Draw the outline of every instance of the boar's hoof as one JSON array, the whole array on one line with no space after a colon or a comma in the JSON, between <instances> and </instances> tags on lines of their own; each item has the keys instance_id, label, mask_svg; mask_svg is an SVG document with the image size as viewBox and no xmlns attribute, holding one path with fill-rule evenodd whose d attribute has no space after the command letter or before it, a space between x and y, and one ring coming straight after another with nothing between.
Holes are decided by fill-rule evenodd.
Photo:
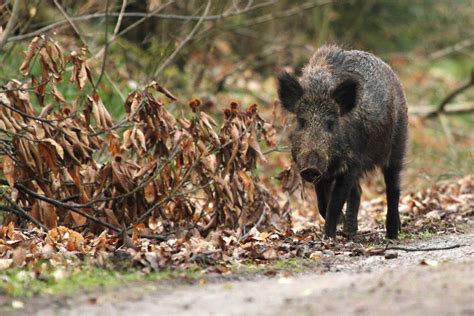
<instances>
[{"instance_id":1,"label":"boar's hoof","mask_svg":"<svg viewBox=\"0 0 474 316\"><path fill-rule=\"evenodd\" d=\"M348 238L351 238L355 236L357 232L357 227L352 227L344 226L343 231L343 235Z\"/></svg>"},{"instance_id":2,"label":"boar's hoof","mask_svg":"<svg viewBox=\"0 0 474 316\"><path fill-rule=\"evenodd\" d=\"M399 229L399 225L397 224L393 225L387 225L387 230L386 237L389 239L397 239L398 237Z\"/></svg>"}]
</instances>

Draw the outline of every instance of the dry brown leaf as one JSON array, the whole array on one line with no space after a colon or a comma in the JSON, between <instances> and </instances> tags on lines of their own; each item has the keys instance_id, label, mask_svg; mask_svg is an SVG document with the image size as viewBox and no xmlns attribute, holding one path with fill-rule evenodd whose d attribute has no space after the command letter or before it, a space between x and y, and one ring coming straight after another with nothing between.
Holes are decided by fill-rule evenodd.
<instances>
[{"instance_id":1,"label":"dry brown leaf","mask_svg":"<svg viewBox=\"0 0 474 316\"><path fill-rule=\"evenodd\" d=\"M76 226L82 226L86 224L87 220L87 218L82 215L75 212L71 212L68 214L70 214ZM87 210L85 209L83 209L81 210L87 213Z\"/></svg>"},{"instance_id":2,"label":"dry brown leaf","mask_svg":"<svg viewBox=\"0 0 474 316\"><path fill-rule=\"evenodd\" d=\"M20 72L25 76L29 74L29 67L32 60L44 42L44 37L40 37L38 36L31 41L25 54L26 57L20 67Z\"/></svg>"},{"instance_id":3,"label":"dry brown leaf","mask_svg":"<svg viewBox=\"0 0 474 316\"><path fill-rule=\"evenodd\" d=\"M58 166L56 158L56 154L52 152L51 148L42 143L38 143L38 149L41 156L50 168L56 174L58 174Z\"/></svg>"},{"instance_id":4,"label":"dry brown leaf","mask_svg":"<svg viewBox=\"0 0 474 316\"><path fill-rule=\"evenodd\" d=\"M85 53L85 49L82 49L80 54L75 51L74 50L71 54L71 59L73 60L74 66L71 76L70 81L76 83L80 89L81 90L84 88L85 84L88 79L91 80L90 77L87 64L86 58L84 57Z\"/></svg>"},{"instance_id":5,"label":"dry brown leaf","mask_svg":"<svg viewBox=\"0 0 474 316\"><path fill-rule=\"evenodd\" d=\"M39 209L41 216L42 221L47 228L51 229L57 227L58 219L55 207L48 203L43 201L39 201L38 204Z\"/></svg>"},{"instance_id":6,"label":"dry brown leaf","mask_svg":"<svg viewBox=\"0 0 474 316\"><path fill-rule=\"evenodd\" d=\"M13 188L15 183L15 164L13 160L8 156L3 156L3 175L11 188Z\"/></svg>"},{"instance_id":7,"label":"dry brown leaf","mask_svg":"<svg viewBox=\"0 0 474 316\"><path fill-rule=\"evenodd\" d=\"M18 247L14 249L12 257L14 267L15 266L22 266L25 261L27 254L27 250L21 245L18 246Z\"/></svg>"},{"instance_id":8,"label":"dry brown leaf","mask_svg":"<svg viewBox=\"0 0 474 316\"><path fill-rule=\"evenodd\" d=\"M144 191L144 197L148 204L151 204L155 202L156 197L156 193L155 186L154 182L150 182L145 186Z\"/></svg>"},{"instance_id":9,"label":"dry brown leaf","mask_svg":"<svg viewBox=\"0 0 474 316\"><path fill-rule=\"evenodd\" d=\"M56 152L61 159L64 159L64 150L61 145L54 140L55 139L49 138L45 138L41 140L43 141L41 142L47 143L53 146Z\"/></svg>"}]
</instances>

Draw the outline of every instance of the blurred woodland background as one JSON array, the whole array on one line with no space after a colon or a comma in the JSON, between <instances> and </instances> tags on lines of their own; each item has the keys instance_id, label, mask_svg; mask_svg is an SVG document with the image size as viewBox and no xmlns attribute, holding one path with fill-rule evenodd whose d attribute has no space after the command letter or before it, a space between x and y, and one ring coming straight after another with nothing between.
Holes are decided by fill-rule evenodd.
<instances>
[{"instance_id":1,"label":"blurred woodland background","mask_svg":"<svg viewBox=\"0 0 474 316\"><path fill-rule=\"evenodd\" d=\"M71 0L9 0L0 3L0 23L3 27L0 36L0 82L5 83L14 76L20 76L18 72L26 45L35 35L47 34L68 51L84 49L98 86L98 92L113 117L118 118L123 114L122 104L130 92L155 80L180 97L167 110L176 113L188 111L187 101L197 97L202 100L204 110L220 121L223 106L236 99L243 104L257 103L262 116L273 124L279 133L286 133L286 117L276 106L275 76L285 68L298 73L319 45L334 43L347 48L370 51L388 62L402 78L411 113L411 145L405 177L405 191L412 191L425 187L442 178L454 178L474 173L474 116L472 111L474 96L473 80L474 58L474 0L347 0L278 0L272 1L234 0L230 1L100 0L75 1ZM290 163L289 155L285 152L287 144L284 135L281 142L263 167L262 175L270 181ZM382 193L382 182L376 177L368 180L366 195ZM57 86L66 99L75 97L66 84Z\"/></svg>"}]
</instances>

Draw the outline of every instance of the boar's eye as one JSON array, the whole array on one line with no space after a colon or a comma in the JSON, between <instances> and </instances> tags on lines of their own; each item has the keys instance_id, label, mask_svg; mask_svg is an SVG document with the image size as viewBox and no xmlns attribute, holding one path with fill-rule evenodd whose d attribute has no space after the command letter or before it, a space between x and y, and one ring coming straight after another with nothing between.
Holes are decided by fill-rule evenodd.
<instances>
[{"instance_id":1,"label":"boar's eye","mask_svg":"<svg viewBox=\"0 0 474 316\"><path fill-rule=\"evenodd\" d=\"M298 117L297 120L297 125L298 129L304 129L306 127L307 123L307 121L303 118Z\"/></svg>"},{"instance_id":2,"label":"boar's eye","mask_svg":"<svg viewBox=\"0 0 474 316\"><path fill-rule=\"evenodd\" d=\"M335 120L331 119L330 119L326 121L326 127L327 131L332 132L334 129L335 124Z\"/></svg>"}]
</instances>

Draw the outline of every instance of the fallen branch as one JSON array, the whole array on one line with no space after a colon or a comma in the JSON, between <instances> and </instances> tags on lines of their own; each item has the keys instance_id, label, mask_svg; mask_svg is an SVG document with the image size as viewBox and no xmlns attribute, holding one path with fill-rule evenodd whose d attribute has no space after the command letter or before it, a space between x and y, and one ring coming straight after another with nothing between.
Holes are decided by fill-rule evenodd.
<instances>
[{"instance_id":1,"label":"fallen branch","mask_svg":"<svg viewBox=\"0 0 474 316\"><path fill-rule=\"evenodd\" d=\"M409 248L398 246L391 246L387 245L385 248L385 252L387 250L397 250L409 252L413 252L432 251L437 251L453 249L461 247L461 245L460 244L456 244L454 245L443 247L439 247L419 248Z\"/></svg>"},{"instance_id":2,"label":"fallen branch","mask_svg":"<svg viewBox=\"0 0 474 316\"><path fill-rule=\"evenodd\" d=\"M430 118L435 117L445 112L446 105L452 101L455 97L471 87L474 86L474 69L472 69L470 78L469 82L468 82L454 90L445 97L441 102L436 110L426 115L426 118Z\"/></svg>"},{"instance_id":3,"label":"fallen branch","mask_svg":"<svg viewBox=\"0 0 474 316\"><path fill-rule=\"evenodd\" d=\"M410 252L420 252L437 251L448 250L458 248L462 246L459 244L443 247L439 247L417 248L413 248L398 246L390 246L390 244L388 244L383 248L374 248L367 251L367 255L368 254L372 256L384 256L388 250L396 250Z\"/></svg>"}]
</instances>

